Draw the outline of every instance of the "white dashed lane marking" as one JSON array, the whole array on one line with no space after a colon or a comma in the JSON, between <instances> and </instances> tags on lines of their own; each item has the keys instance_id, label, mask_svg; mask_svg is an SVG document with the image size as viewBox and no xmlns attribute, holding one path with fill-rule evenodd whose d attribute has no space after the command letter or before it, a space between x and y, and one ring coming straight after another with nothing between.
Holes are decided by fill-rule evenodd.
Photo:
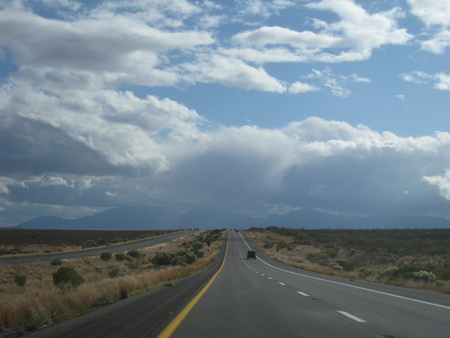
<instances>
[{"instance_id":1,"label":"white dashed lane marking","mask_svg":"<svg viewBox=\"0 0 450 338\"><path fill-rule=\"evenodd\" d=\"M309 295L300 291L297 291L297 293L303 296L308 297L309 297Z\"/></svg>"},{"instance_id":2,"label":"white dashed lane marking","mask_svg":"<svg viewBox=\"0 0 450 338\"><path fill-rule=\"evenodd\" d=\"M366 321L353 315L348 313L344 311L336 311L339 313L357 322L363 323L366 322Z\"/></svg>"},{"instance_id":3,"label":"white dashed lane marking","mask_svg":"<svg viewBox=\"0 0 450 338\"><path fill-rule=\"evenodd\" d=\"M280 282L278 282L279 284L285 286L287 284Z\"/></svg>"}]
</instances>

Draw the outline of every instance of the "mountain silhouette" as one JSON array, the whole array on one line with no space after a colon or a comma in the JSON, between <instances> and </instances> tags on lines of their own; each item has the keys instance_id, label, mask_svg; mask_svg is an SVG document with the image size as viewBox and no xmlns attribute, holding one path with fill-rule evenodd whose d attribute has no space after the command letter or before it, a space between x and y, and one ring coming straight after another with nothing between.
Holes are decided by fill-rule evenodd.
<instances>
[{"instance_id":1,"label":"mountain silhouette","mask_svg":"<svg viewBox=\"0 0 450 338\"><path fill-rule=\"evenodd\" d=\"M124 206L116 208L112 208L91 216L87 216L76 219L66 219L59 217L46 216L38 217L20 224L11 228L20 229L88 229L113 230L164 230L198 228L203 229L248 229L252 227L260 227L265 228L270 226L311 229L385 229L394 228L401 229L405 228L414 229L450 228L450 220L445 218L422 216L408 216L380 215L365 217L334 215L323 213L310 209L302 209L283 214L272 214L264 218L257 218L221 210L199 209L183 213L165 207L149 206Z\"/></svg>"}]
</instances>

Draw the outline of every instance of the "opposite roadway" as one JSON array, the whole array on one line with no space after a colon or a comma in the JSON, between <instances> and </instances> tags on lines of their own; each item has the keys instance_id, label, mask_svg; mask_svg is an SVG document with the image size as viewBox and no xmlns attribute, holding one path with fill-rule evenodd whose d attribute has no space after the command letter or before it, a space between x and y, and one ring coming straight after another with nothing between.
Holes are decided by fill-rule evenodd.
<instances>
[{"instance_id":1,"label":"opposite roadway","mask_svg":"<svg viewBox=\"0 0 450 338\"><path fill-rule=\"evenodd\" d=\"M36 332L28 337L171 337L175 338L204 337L307 337L341 338L356 337L433 338L450 337L450 295L391 286L323 275L289 267L270 259L251 243L246 236L236 232L230 232L221 253L213 265L200 273L180 280L171 288L162 288L121 301L81 317ZM191 307L193 297L201 288L204 293L184 318L179 312L188 304L187 309ZM246 253L249 248L257 251L257 259L246 260ZM202 288L215 272L219 270L209 287ZM181 293L176 301L169 296ZM197 278L208 271L208 275L202 279ZM181 295L182 288L191 290Z\"/></svg>"},{"instance_id":2,"label":"opposite roadway","mask_svg":"<svg viewBox=\"0 0 450 338\"><path fill-rule=\"evenodd\" d=\"M126 244L108 247L99 248L73 252L69 252L52 254L35 256L28 256L8 258L0 258L0 265L21 264L27 264L41 262L51 261L55 259L73 259L86 257L99 256L106 251L113 253L128 251L161 244L182 237L189 235L192 231L182 231L171 234L138 241L133 242Z\"/></svg>"}]
</instances>

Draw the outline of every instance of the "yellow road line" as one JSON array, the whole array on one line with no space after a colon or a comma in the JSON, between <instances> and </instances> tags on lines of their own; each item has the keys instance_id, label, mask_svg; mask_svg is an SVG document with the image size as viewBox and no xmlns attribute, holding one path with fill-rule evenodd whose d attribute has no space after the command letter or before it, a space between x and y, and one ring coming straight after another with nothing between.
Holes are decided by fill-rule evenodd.
<instances>
[{"instance_id":1,"label":"yellow road line","mask_svg":"<svg viewBox=\"0 0 450 338\"><path fill-rule=\"evenodd\" d=\"M175 331L189 313L209 288L223 268L225 263L228 249L228 245L229 241L227 240L226 250L224 259L220 268L212 278L207 284L189 303L172 321L160 334L157 338L169 338ZM228 233L228 239L229 239L229 231Z\"/></svg>"}]
</instances>

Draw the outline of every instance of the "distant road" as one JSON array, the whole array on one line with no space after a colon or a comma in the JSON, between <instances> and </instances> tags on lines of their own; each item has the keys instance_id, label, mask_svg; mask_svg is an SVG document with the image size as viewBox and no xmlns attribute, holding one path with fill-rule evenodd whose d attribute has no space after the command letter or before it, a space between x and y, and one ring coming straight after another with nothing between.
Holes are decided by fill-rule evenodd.
<instances>
[{"instance_id":1,"label":"distant road","mask_svg":"<svg viewBox=\"0 0 450 338\"><path fill-rule=\"evenodd\" d=\"M0 265L23 264L51 261L55 259L72 259L95 256L99 256L103 252L108 251L114 253L132 250L133 249L139 249L164 243L190 234L193 232L189 230L178 233L166 235L137 242L117 246L105 247L98 249L87 250L75 252L71 252L45 255L22 257L4 258L0 258Z\"/></svg>"}]
</instances>

